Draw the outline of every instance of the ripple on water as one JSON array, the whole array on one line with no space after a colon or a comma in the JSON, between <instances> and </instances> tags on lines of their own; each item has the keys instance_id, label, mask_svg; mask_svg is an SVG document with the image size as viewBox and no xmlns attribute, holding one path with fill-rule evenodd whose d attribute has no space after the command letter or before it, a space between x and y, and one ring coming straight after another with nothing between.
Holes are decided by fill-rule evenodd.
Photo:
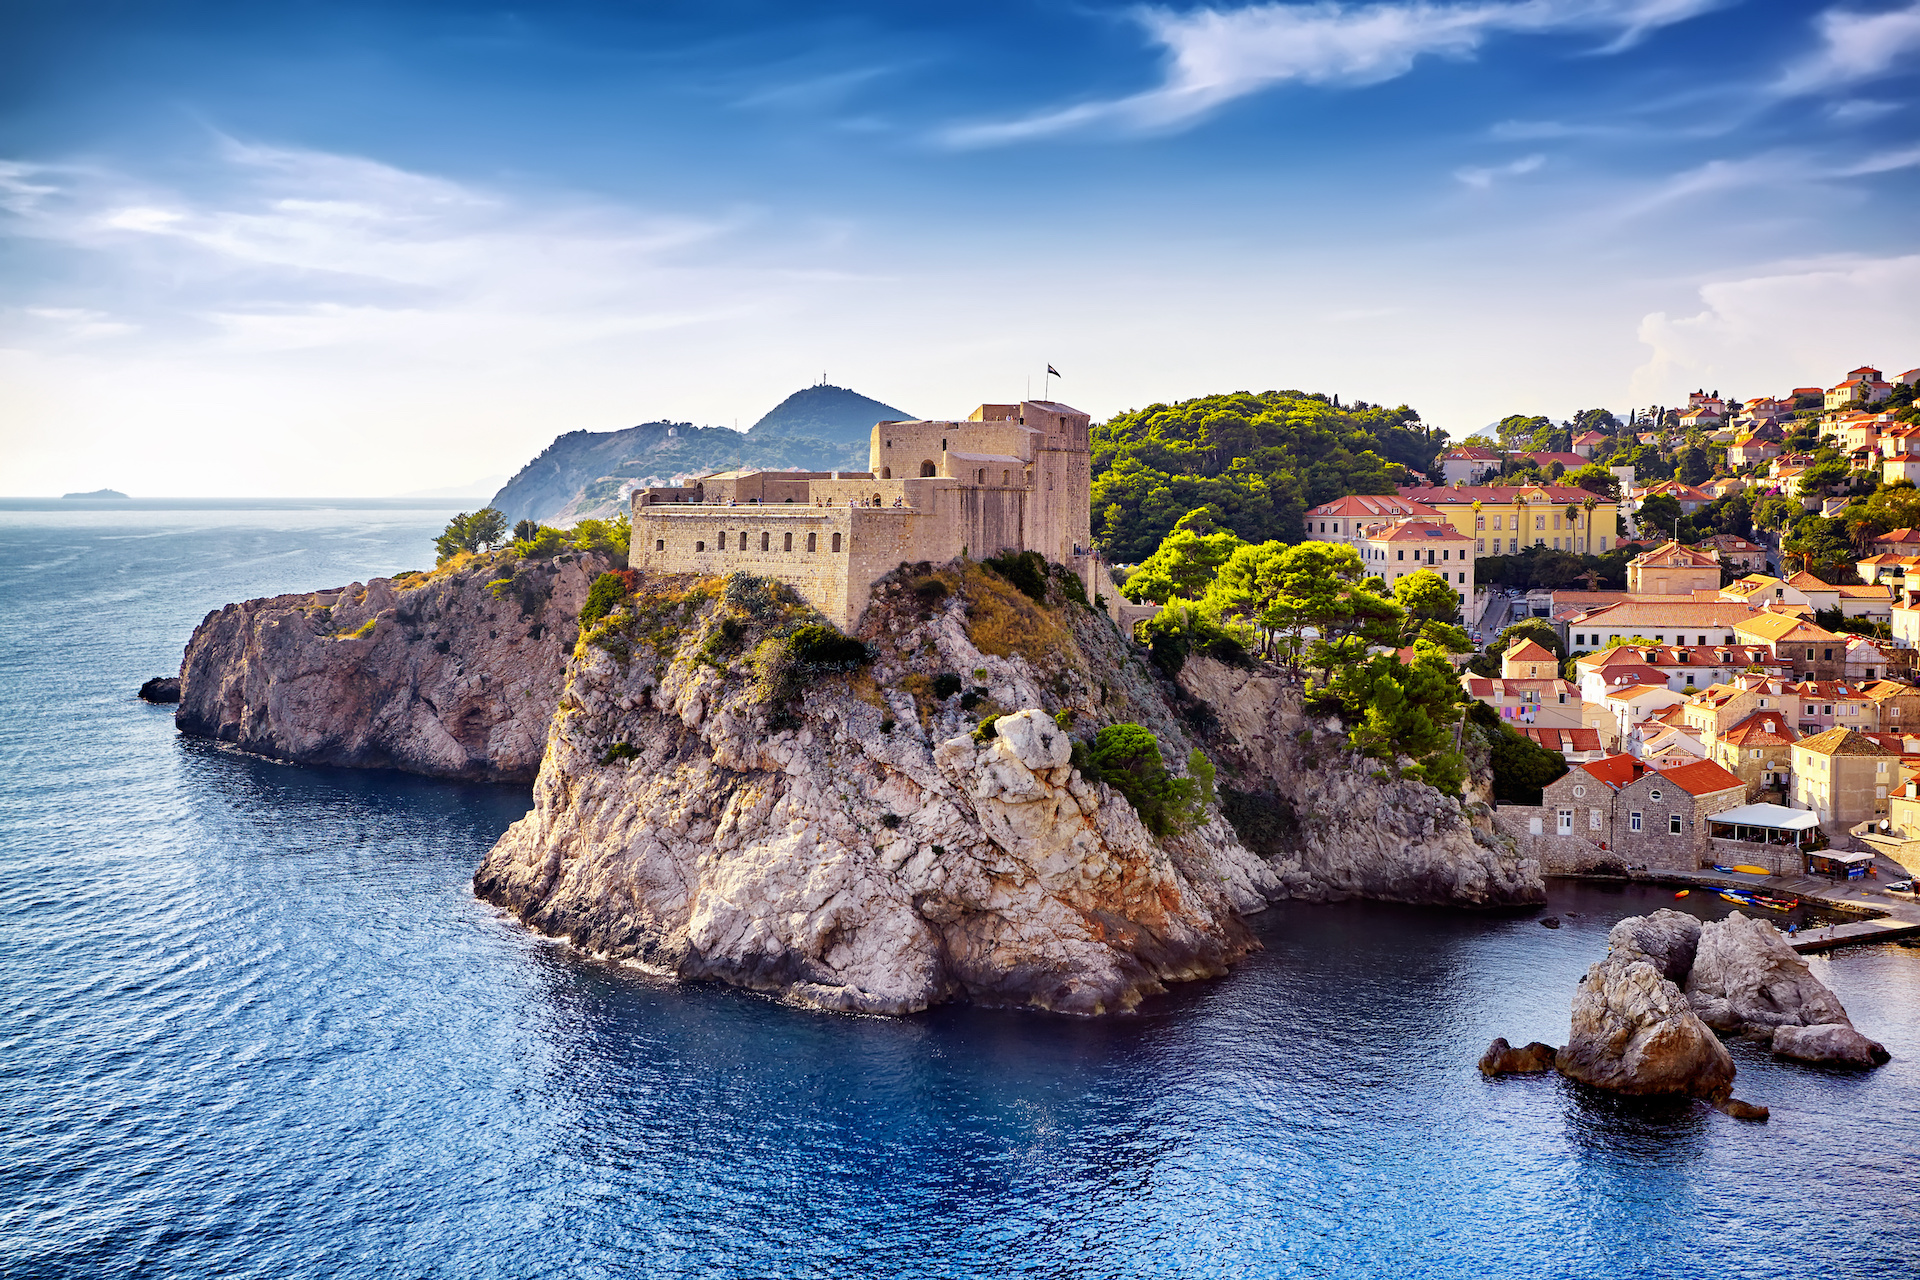
<instances>
[{"instance_id":1,"label":"ripple on water","mask_svg":"<svg viewBox=\"0 0 1920 1280\"><path fill-rule=\"evenodd\" d=\"M1616 918L1674 903L1663 893L1554 886L1565 927L1378 905L1280 906L1256 922L1266 948L1224 981L1179 989L1130 1018L1094 1022L956 1008L901 1021L813 1015L727 988L677 986L531 937L470 896L471 867L528 802L525 791L274 765L173 736L168 715L130 697L144 677L171 668L194 621L228 599L333 585L417 564L446 512L372 518L336 511L37 513L0 510L0 759L10 783L0 795L0 1274L226 1276L1106 1276L1909 1275L1916 1125L1906 1114L1920 1055L1920 952L1881 946L1814 962L1896 1061L1866 1077L1807 1071L1736 1043L1741 1095L1773 1107L1770 1125L1740 1125L1700 1107L1622 1103L1554 1079L1483 1081L1472 1065L1490 1038L1564 1040L1570 992Z\"/></svg>"}]
</instances>

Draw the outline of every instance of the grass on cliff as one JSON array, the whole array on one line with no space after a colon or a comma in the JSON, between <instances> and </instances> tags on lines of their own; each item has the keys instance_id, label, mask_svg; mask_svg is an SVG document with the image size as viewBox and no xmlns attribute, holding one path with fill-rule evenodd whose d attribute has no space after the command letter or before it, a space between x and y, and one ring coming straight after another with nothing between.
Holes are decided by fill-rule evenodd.
<instances>
[{"instance_id":1,"label":"grass on cliff","mask_svg":"<svg viewBox=\"0 0 1920 1280\"><path fill-rule=\"evenodd\" d=\"M982 653L998 657L1018 656L1042 671L1077 656L1077 645L1069 630L1056 619L1051 609L1033 600L1014 583L974 562L965 562L959 569L942 569L934 576L964 600L967 639Z\"/></svg>"}]
</instances>

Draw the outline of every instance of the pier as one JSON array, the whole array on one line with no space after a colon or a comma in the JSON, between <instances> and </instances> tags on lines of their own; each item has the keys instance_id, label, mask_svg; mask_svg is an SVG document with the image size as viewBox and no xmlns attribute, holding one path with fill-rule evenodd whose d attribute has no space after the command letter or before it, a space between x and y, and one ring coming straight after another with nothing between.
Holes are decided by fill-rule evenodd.
<instances>
[{"instance_id":1,"label":"pier","mask_svg":"<svg viewBox=\"0 0 1920 1280\"><path fill-rule=\"evenodd\" d=\"M1799 901L1859 918L1805 929L1785 938L1794 951L1804 954L1822 952L1850 945L1896 941L1920 935L1920 900L1913 895L1889 893L1883 886L1890 881L1908 878L1909 873L1881 854L1874 861L1878 879L1836 881L1820 877L1768 875L1708 870L1630 873L1629 880L1697 889L1742 888Z\"/></svg>"}]
</instances>

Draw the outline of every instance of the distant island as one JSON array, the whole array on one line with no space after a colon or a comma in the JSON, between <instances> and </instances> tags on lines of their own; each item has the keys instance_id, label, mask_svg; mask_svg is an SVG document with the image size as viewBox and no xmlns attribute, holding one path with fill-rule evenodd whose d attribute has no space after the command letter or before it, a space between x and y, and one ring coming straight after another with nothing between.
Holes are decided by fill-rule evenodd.
<instances>
[{"instance_id":1,"label":"distant island","mask_svg":"<svg viewBox=\"0 0 1920 1280\"><path fill-rule=\"evenodd\" d=\"M129 500L129 495L109 488L105 488L82 493L67 493L62 495L63 499L77 499L81 500L94 499L106 499Z\"/></svg>"}]
</instances>

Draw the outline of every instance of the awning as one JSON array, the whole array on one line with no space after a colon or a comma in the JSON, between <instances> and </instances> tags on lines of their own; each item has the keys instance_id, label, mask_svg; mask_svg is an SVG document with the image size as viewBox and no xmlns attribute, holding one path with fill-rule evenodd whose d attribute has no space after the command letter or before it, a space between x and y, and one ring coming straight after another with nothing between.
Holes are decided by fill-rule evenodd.
<instances>
[{"instance_id":1,"label":"awning","mask_svg":"<svg viewBox=\"0 0 1920 1280\"><path fill-rule=\"evenodd\" d=\"M1806 857L1850 865L1873 862L1874 855L1870 852L1843 852L1831 850L1823 850L1807 853Z\"/></svg>"},{"instance_id":2,"label":"awning","mask_svg":"<svg viewBox=\"0 0 1920 1280\"><path fill-rule=\"evenodd\" d=\"M1812 812L1766 803L1756 803L1708 815L1706 820L1711 823L1760 827L1782 830L1807 830L1818 826L1818 817Z\"/></svg>"}]
</instances>

